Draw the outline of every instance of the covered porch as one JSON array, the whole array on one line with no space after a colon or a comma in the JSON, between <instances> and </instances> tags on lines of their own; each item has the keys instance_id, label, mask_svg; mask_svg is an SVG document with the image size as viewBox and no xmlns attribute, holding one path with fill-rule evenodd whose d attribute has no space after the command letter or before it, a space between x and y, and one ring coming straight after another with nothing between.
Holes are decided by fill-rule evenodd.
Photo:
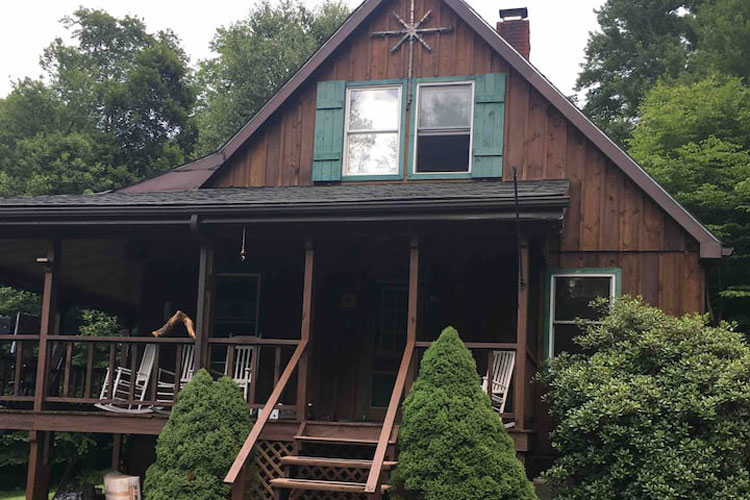
<instances>
[{"instance_id":1,"label":"covered porch","mask_svg":"<svg viewBox=\"0 0 750 500\"><path fill-rule=\"evenodd\" d=\"M33 440L29 478L45 476L46 432L57 430L157 434L175 400L186 365L186 353L192 352L195 368L233 376L258 418L227 479L239 493L250 450L262 443L289 443L293 451L301 435L337 423L336 433L367 433L374 447L366 489L379 489L386 455L392 452L400 402L416 375L421 353L446 325L455 326L475 356L480 375L487 375L494 351L514 351L515 363L509 396L502 416L522 456L533 450L535 396L530 380L538 365L537 330L540 274L544 268L544 243L559 230L567 198L567 182L520 182L517 206L508 183L470 183L455 185L332 186L138 195L112 195L113 200L93 198L89 211L80 200L56 198L53 203L0 206L7 215L0 224L4 251L0 259L0 282L41 292L42 309L37 328L0 335L3 358L0 374L0 428L29 430L43 437ZM126 329L121 336L93 337L65 329L65 310L74 304L117 314ZM195 321L195 340L177 330L158 339L149 335L179 308ZM111 374L122 368L148 376L143 390L133 383L126 394L117 394ZM281 457L269 457L269 476L281 467ZM102 405L142 411L105 411ZM172 393L161 389L172 380Z\"/></svg>"}]
</instances>

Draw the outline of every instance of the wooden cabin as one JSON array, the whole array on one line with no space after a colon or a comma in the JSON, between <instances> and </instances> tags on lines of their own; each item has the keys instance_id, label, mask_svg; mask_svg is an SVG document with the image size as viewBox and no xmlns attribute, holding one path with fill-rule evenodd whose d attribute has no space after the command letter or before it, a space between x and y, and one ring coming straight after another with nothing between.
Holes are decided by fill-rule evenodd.
<instances>
[{"instance_id":1,"label":"wooden cabin","mask_svg":"<svg viewBox=\"0 0 750 500\"><path fill-rule=\"evenodd\" d=\"M0 336L4 356L0 378L0 428L29 431L28 500L47 498L51 433L59 431L109 433L134 435L132 448L148 457L174 400L160 397L159 372L184 373L185 352L193 353L195 367L232 375L238 359L244 359L244 394L258 420L225 480L233 484L233 498L377 498L398 455L399 405L416 374L420 356L445 326L454 325L475 357L480 374L487 373L494 351L512 351L515 359L507 403L501 414L532 479L550 463L549 421L533 378L546 358L574 348L575 317L587 314L586 303L597 296L638 295L671 314L705 311L705 269L726 252L719 241L529 64L529 25L524 10L505 11L496 28L489 25L462 0L365 0L333 35L234 137L216 152L157 177L109 194L4 199L0 203L0 282L42 293L43 306L39 329ZM127 337L88 337L62 327L66 309L74 304L116 313L128 328ZM195 340L180 331L157 338L149 334L179 309L195 321ZM122 368L141 373L148 382L114 398L110 374ZM112 462L141 473L148 459L122 460L116 445ZM104 411L97 404L139 409L144 411ZM248 470L260 471L261 481L247 481Z\"/></svg>"}]
</instances>

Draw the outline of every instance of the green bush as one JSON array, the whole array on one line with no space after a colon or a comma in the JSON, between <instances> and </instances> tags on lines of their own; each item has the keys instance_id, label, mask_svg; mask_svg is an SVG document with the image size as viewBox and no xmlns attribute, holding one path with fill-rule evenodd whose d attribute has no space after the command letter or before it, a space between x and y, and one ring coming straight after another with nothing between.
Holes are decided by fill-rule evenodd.
<instances>
[{"instance_id":1,"label":"green bush","mask_svg":"<svg viewBox=\"0 0 750 500\"><path fill-rule=\"evenodd\" d=\"M158 439L156 447L156 462L148 469L144 486L145 497L149 500L171 500L179 498L188 498L192 500L216 500L229 498L231 487L222 482L249 431L251 423L250 412L243 399L241 391L231 379L224 377L215 383L206 370L199 370L192 380L179 394L179 399Z\"/></svg>"},{"instance_id":2,"label":"green bush","mask_svg":"<svg viewBox=\"0 0 750 500\"><path fill-rule=\"evenodd\" d=\"M641 299L621 298L600 325L589 326L577 339L586 354L562 355L550 361L542 379L549 389L545 397L556 423L552 436L553 444L560 454L554 465L545 475L555 489L557 500L601 499L636 500L750 499L750 347L741 335L726 325L711 328L699 314L675 318L643 303Z\"/></svg>"},{"instance_id":3,"label":"green bush","mask_svg":"<svg viewBox=\"0 0 750 500\"><path fill-rule=\"evenodd\" d=\"M403 405L403 416L399 437L399 462L391 480L397 498L427 500L536 500L531 483L526 477L523 465L516 458L513 443L497 414L491 408L489 399L482 389L474 360L468 349L463 344L454 328L448 327L423 355L419 375Z\"/></svg>"}]
</instances>

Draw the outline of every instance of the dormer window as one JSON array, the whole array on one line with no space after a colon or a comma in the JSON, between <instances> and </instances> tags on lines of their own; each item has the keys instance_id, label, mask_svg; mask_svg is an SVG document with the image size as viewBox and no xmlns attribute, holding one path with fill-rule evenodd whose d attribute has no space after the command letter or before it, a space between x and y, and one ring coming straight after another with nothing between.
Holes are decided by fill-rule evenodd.
<instances>
[{"instance_id":1,"label":"dormer window","mask_svg":"<svg viewBox=\"0 0 750 500\"><path fill-rule=\"evenodd\" d=\"M473 178L502 178L505 108L505 75L499 72L456 77L429 77L412 79L359 81L325 80L317 82L312 182L452 179Z\"/></svg>"},{"instance_id":2,"label":"dormer window","mask_svg":"<svg viewBox=\"0 0 750 500\"><path fill-rule=\"evenodd\" d=\"M417 89L417 126L414 169L415 174L426 173L470 173L472 119L474 103L472 82L462 83L420 84Z\"/></svg>"},{"instance_id":3,"label":"dormer window","mask_svg":"<svg viewBox=\"0 0 750 500\"><path fill-rule=\"evenodd\" d=\"M399 171L399 162L401 115L401 86L396 86L363 88L351 87L347 89L343 176L352 176L397 175Z\"/></svg>"}]
</instances>

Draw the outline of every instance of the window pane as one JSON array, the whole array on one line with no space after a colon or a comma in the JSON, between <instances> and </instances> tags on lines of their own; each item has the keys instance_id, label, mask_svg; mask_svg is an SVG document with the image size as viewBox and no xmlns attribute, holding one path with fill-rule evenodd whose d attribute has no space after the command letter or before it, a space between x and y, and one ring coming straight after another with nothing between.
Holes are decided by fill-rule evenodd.
<instances>
[{"instance_id":1,"label":"window pane","mask_svg":"<svg viewBox=\"0 0 750 500\"><path fill-rule=\"evenodd\" d=\"M582 277L555 277L555 320L574 320L578 318L589 319L597 319L597 314L588 304L597 297L610 297L610 291L611 277Z\"/></svg>"},{"instance_id":2,"label":"window pane","mask_svg":"<svg viewBox=\"0 0 750 500\"><path fill-rule=\"evenodd\" d=\"M419 90L419 128L428 127L470 127L472 100L471 85L450 85L448 86L422 86Z\"/></svg>"},{"instance_id":3,"label":"window pane","mask_svg":"<svg viewBox=\"0 0 750 500\"><path fill-rule=\"evenodd\" d=\"M393 88L389 89L372 89L350 90L349 120L349 130L357 131L380 130L397 130L399 119L399 89Z\"/></svg>"},{"instance_id":4,"label":"window pane","mask_svg":"<svg viewBox=\"0 0 750 500\"><path fill-rule=\"evenodd\" d=\"M381 133L379 134L350 134L348 138L348 154L345 175L398 174L398 156L399 146L398 133Z\"/></svg>"},{"instance_id":5,"label":"window pane","mask_svg":"<svg viewBox=\"0 0 750 500\"><path fill-rule=\"evenodd\" d=\"M581 347L573 342L574 337L575 337L581 333L580 329L577 325L563 324L558 324L553 326L553 355L557 355L562 352L574 353L578 353L582 352Z\"/></svg>"},{"instance_id":6,"label":"window pane","mask_svg":"<svg viewBox=\"0 0 750 500\"><path fill-rule=\"evenodd\" d=\"M416 173L435 172L468 172L469 164L469 151L470 135L438 135L418 136L417 145L417 164Z\"/></svg>"}]
</instances>

